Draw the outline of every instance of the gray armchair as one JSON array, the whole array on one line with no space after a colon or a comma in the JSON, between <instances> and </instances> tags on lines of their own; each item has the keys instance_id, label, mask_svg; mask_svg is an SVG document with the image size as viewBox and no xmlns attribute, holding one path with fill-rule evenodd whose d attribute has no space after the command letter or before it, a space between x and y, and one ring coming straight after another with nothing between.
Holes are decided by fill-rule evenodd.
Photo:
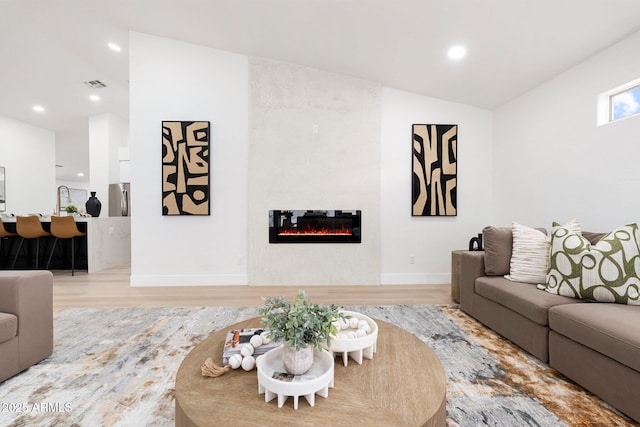
<instances>
[{"instance_id":1,"label":"gray armchair","mask_svg":"<svg viewBox=\"0 0 640 427\"><path fill-rule=\"evenodd\" d=\"M0 382L24 370L50 356L53 350L53 316L52 297L53 277L50 271L0 271Z\"/></svg>"}]
</instances>

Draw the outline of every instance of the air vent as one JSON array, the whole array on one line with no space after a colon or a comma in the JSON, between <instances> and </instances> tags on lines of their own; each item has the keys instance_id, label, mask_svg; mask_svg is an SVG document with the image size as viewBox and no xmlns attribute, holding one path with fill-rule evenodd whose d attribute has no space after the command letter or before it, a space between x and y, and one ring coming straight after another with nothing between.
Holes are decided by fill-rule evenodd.
<instances>
[{"instance_id":1,"label":"air vent","mask_svg":"<svg viewBox=\"0 0 640 427\"><path fill-rule=\"evenodd\" d=\"M93 89L98 89L105 88L106 86L104 83L98 80L91 80L93 81L88 81L83 83L85 84Z\"/></svg>"}]
</instances>

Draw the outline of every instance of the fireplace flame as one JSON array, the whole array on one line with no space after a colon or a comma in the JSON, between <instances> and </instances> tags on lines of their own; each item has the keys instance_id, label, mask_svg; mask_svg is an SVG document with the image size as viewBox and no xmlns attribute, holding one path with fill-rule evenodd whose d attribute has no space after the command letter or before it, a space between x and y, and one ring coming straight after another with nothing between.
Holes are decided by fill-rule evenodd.
<instances>
[{"instance_id":1,"label":"fireplace flame","mask_svg":"<svg viewBox=\"0 0 640 427\"><path fill-rule=\"evenodd\" d=\"M291 228L283 229L279 230L278 234L279 236L292 235L304 236L333 235L350 236L353 234L351 229L348 229L343 226L339 229L331 229L327 227L312 227L309 225L304 229Z\"/></svg>"}]
</instances>

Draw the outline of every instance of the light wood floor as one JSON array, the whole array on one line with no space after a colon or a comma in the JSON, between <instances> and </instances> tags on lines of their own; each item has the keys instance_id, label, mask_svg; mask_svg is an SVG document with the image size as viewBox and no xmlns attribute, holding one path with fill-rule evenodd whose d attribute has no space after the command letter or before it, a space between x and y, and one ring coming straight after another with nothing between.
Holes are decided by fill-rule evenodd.
<instances>
[{"instance_id":1,"label":"light wood floor","mask_svg":"<svg viewBox=\"0 0 640 427\"><path fill-rule=\"evenodd\" d=\"M71 276L70 271L54 271L53 303L55 312L68 307L121 307L144 306L262 306L262 297L281 295L292 297L299 288L295 286L210 286L168 287L133 287L129 286L130 266L124 266L90 274L83 271L76 271L75 276ZM452 304L450 284L436 285L312 286L305 286L312 301L318 303L342 305Z\"/></svg>"}]
</instances>

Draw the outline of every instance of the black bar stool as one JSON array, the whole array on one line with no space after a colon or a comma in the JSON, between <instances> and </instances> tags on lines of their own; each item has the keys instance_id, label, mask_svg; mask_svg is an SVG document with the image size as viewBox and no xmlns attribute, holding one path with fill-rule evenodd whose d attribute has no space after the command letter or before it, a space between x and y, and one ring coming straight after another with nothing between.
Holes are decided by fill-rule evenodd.
<instances>
[{"instance_id":1,"label":"black bar stool","mask_svg":"<svg viewBox=\"0 0 640 427\"><path fill-rule=\"evenodd\" d=\"M49 232L45 231L38 217L36 216L16 216L16 230L18 235L21 239L12 264L12 270L15 266L15 264L25 239L31 240L35 240L36 251L35 252L35 269L38 269L38 263L40 248L40 237L50 237L51 235Z\"/></svg>"},{"instance_id":2,"label":"black bar stool","mask_svg":"<svg viewBox=\"0 0 640 427\"><path fill-rule=\"evenodd\" d=\"M13 242L14 238L18 236L16 233L11 232L7 231L1 219L0 220L0 269L2 266L2 243L6 238L9 243ZM10 250L7 254L8 255L10 254ZM8 247L11 248L11 246Z\"/></svg>"},{"instance_id":3,"label":"black bar stool","mask_svg":"<svg viewBox=\"0 0 640 427\"><path fill-rule=\"evenodd\" d=\"M51 234L53 235L54 239L53 245L49 256L46 268L48 268L53 255L58 239L71 239L71 264L72 276L74 275L75 267L75 252L74 243L75 237L81 237L87 234L83 232L80 232L73 216L51 216Z\"/></svg>"}]
</instances>

